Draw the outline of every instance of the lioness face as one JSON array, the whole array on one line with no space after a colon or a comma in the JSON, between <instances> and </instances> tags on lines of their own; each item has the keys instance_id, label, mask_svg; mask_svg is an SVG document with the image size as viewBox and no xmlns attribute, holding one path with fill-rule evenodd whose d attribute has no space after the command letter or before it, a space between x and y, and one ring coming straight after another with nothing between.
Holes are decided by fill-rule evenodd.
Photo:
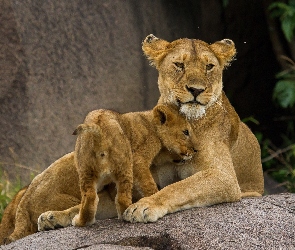
<instances>
[{"instance_id":1,"label":"lioness face","mask_svg":"<svg viewBox=\"0 0 295 250\"><path fill-rule=\"evenodd\" d=\"M158 82L161 95L161 101L165 103L174 103L180 107L180 111L190 119L201 117L206 113L206 109L216 102L222 93L222 74L224 67L228 65L234 56L236 52L234 44L231 40L225 39L210 45L202 41L193 39L180 39L170 43L157 38L150 34L143 43L143 50L152 63L159 70L159 78Z\"/></svg>"}]
</instances>

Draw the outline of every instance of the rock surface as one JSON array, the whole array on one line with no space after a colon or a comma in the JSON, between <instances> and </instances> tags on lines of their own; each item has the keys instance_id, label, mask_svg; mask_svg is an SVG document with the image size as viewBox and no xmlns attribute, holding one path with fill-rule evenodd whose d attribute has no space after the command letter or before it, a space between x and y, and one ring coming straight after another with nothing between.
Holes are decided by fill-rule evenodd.
<instances>
[{"instance_id":1,"label":"rock surface","mask_svg":"<svg viewBox=\"0 0 295 250\"><path fill-rule=\"evenodd\" d=\"M47 250L85 249L89 250L100 249L161 249L165 250L170 249L186 249L186 250L197 249L295 249L295 194L289 194L286 193L278 195L271 195L260 198L250 198L239 201L241 202L220 204L209 207L191 209L166 216L155 223L143 224L133 224L113 219L99 221L91 227L79 228L72 227L46 232L42 232L32 235L0 248L4 250L13 249L28 249L32 250L37 249Z\"/></svg>"}]
</instances>

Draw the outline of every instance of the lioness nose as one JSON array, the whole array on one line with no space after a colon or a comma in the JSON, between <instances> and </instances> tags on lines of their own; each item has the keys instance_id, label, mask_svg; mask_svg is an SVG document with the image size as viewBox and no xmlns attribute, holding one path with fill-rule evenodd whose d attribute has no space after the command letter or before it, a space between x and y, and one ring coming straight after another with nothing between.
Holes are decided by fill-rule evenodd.
<instances>
[{"instance_id":1,"label":"lioness nose","mask_svg":"<svg viewBox=\"0 0 295 250\"><path fill-rule=\"evenodd\" d=\"M196 97L201 94L204 90L205 89L199 89L192 87L186 87L189 92L195 97Z\"/></svg>"}]
</instances>

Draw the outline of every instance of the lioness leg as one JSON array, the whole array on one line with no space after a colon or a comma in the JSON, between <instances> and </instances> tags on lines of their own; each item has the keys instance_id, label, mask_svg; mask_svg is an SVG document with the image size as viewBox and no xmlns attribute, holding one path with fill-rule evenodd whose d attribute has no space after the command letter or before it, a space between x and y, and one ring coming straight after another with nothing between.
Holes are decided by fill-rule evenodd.
<instances>
[{"instance_id":1,"label":"lioness leg","mask_svg":"<svg viewBox=\"0 0 295 250\"><path fill-rule=\"evenodd\" d=\"M12 234L8 238L7 242L11 242L37 232L38 229L37 224L38 216L40 215L40 211L45 211L49 208L53 208L53 206L60 209L71 207L80 203L80 199L77 198L71 195L63 194L59 194L54 197L51 197L50 204L54 204L47 206L47 202L43 204L45 205L41 207L36 205L34 202L31 202L30 195L28 190L24 195L18 206L16 213L15 220L15 228ZM62 225L56 225L54 228L62 227Z\"/></svg>"},{"instance_id":2,"label":"lioness leg","mask_svg":"<svg viewBox=\"0 0 295 250\"><path fill-rule=\"evenodd\" d=\"M29 212L27 210L23 210L23 209L19 207L17 210L15 228L13 232L10 236L6 238L5 243L6 244L7 244L34 233L35 232L37 232L37 225L31 223L30 216Z\"/></svg>"},{"instance_id":3,"label":"lioness leg","mask_svg":"<svg viewBox=\"0 0 295 250\"><path fill-rule=\"evenodd\" d=\"M38 231L44 231L54 229L61 227L67 227L71 225L73 218L79 213L80 207L80 203L79 205L72 207L62 211L48 211L40 215L38 219ZM107 190L104 190L98 193L99 200L100 204L97 209L96 215L96 219L104 219L116 217L117 213L115 204L114 199L116 191L114 187L112 187Z\"/></svg>"},{"instance_id":4,"label":"lioness leg","mask_svg":"<svg viewBox=\"0 0 295 250\"><path fill-rule=\"evenodd\" d=\"M27 187L25 187L19 191L14 197L13 199L8 205L4 211L2 219L0 226L0 245L1 245L7 242L7 240L6 238L13 232L15 225L15 218L18 205L23 195L27 189Z\"/></svg>"},{"instance_id":5,"label":"lioness leg","mask_svg":"<svg viewBox=\"0 0 295 250\"><path fill-rule=\"evenodd\" d=\"M61 211L48 211L44 213L41 214L38 219L38 231L45 231L58 228L67 227L71 225L73 219L79 212L81 204L75 206L65 210Z\"/></svg>"},{"instance_id":6,"label":"lioness leg","mask_svg":"<svg viewBox=\"0 0 295 250\"><path fill-rule=\"evenodd\" d=\"M178 211L195 207L199 207L208 206L224 202L232 202L240 200L240 190L237 181L231 176L227 175L216 169L211 169L209 170L201 171L183 180L167 186L152 196L146 197L131 205L125 212L122 219L132 222L154 222L168 213L173 213Z\"/></svg>"},{"instance_id":7,"label":"lioness leg","mask_svg":"<svg viewBox=\"0 0 295 250\"><path fill-rule=\"evenodd\" d=\"M235 168L236 175L242 192L242 197L261 196L264 192L264 180L261 162L260 147L257 140L253 134L251 133L249 129L245 124L241 123L239 133L239 137L232 149L232 157ZM243 158L240 156L243 155Z\"/></svg>"}]
</instances>

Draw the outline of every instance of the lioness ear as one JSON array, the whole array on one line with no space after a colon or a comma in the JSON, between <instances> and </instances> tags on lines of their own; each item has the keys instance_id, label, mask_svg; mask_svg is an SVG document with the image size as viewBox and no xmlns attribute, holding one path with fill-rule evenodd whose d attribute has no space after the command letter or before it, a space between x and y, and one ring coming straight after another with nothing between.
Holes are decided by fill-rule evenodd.
<instances>
[{"instance_id":1,"label":"lioness ear","mask_svg":"<svg viewBox=\"0 0 295 250\"><path fill-rule=\"evenodd\" d=\"M210 45L211 50L214 52L223 67L229 66L231 61L233 60L236 53L235 45L233 41L229 39L223 39L223 40L213 43L215 44Z\"/></svg>"},{"instance_id":2,"label":"lioness ear","mask_svg":"<svg viewBox=\"0 0 295 250\"><path fill-rule=\"evenodd\" d=\"M167 106L163 105L157 105L153 110L153 115L155 120L157 124L161 124L162 125L173 120L175 115L174 114Z\"/></svg>"},{"instance_id":3,"label":"lioness ear","mask_svg":"<svg viewBox=\"0 0 295 250\"><path fill-rule=\"evenodd\" d=\"M156 37L152 34L149 34L145 39L142 44L142 49L145 55L146 55L152 66L158 67L159 63L167 53L166 50L166 49L169 44L170 43L166 41L158 38Z\"/></svg>"}]
</instances>

